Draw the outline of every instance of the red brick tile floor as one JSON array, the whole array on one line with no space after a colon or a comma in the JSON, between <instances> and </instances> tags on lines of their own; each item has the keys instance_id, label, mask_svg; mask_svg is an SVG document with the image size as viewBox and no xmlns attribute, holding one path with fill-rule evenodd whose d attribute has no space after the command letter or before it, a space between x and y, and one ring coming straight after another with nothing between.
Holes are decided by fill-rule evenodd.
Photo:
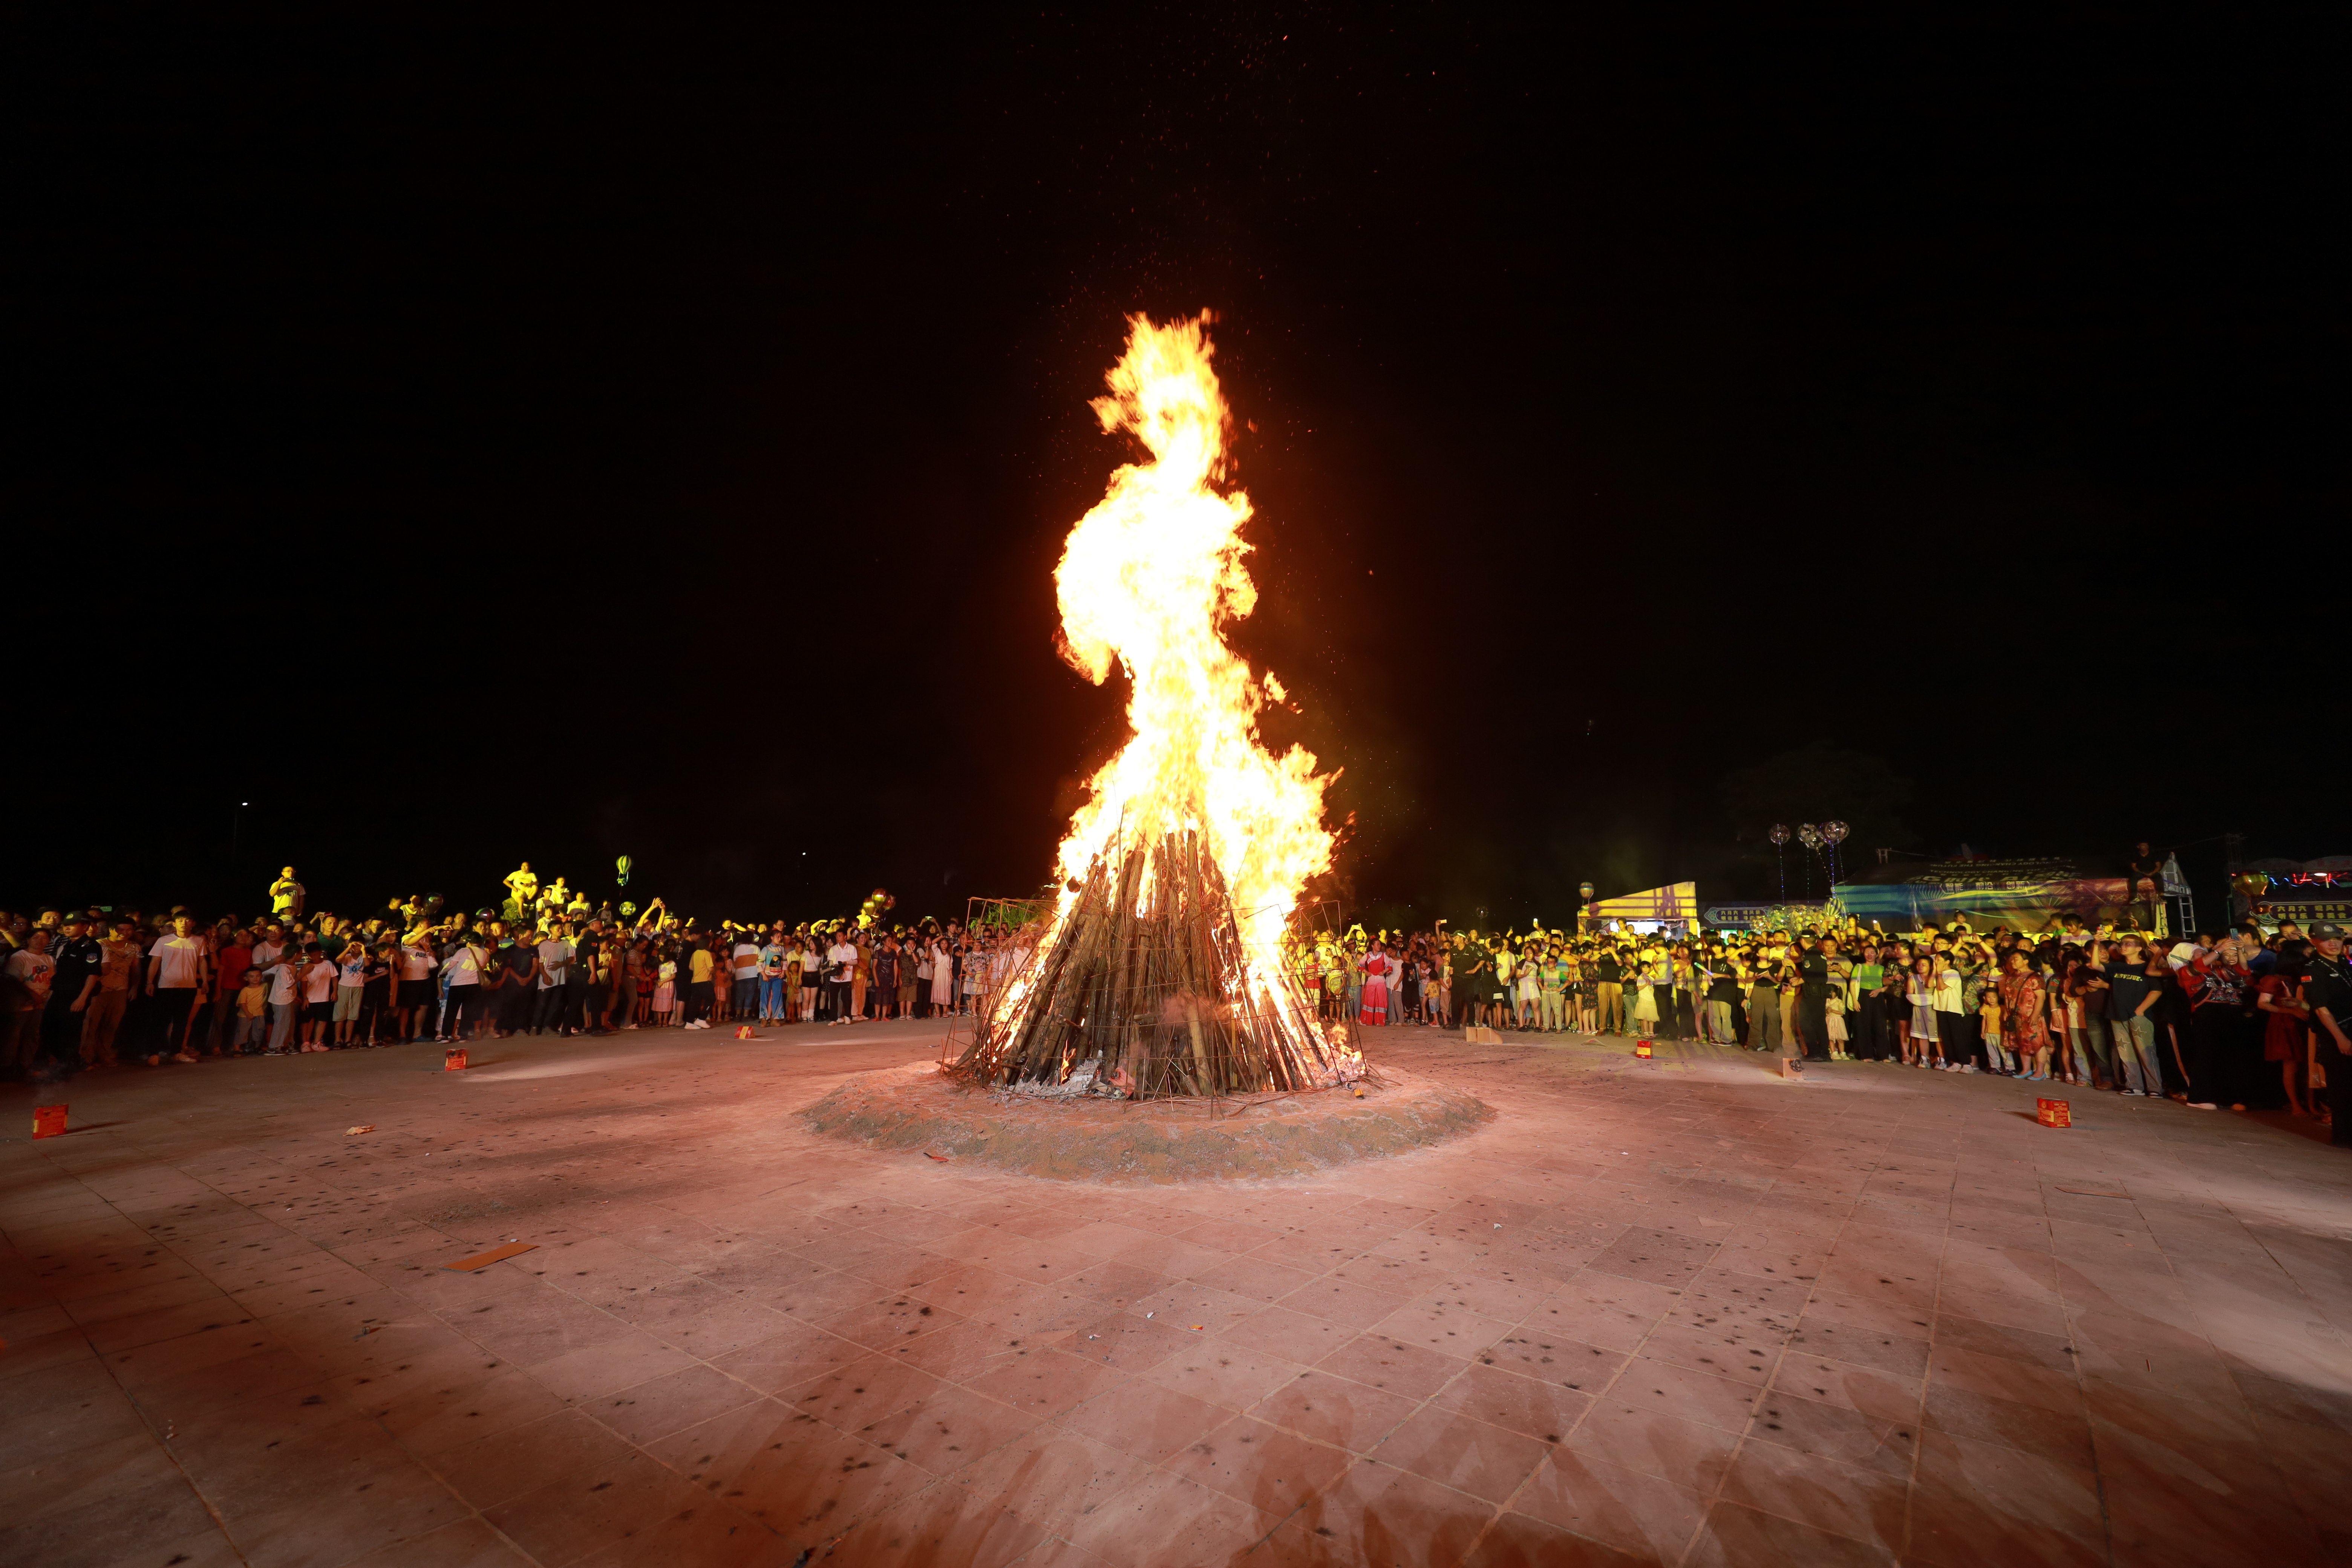
<instances>
[{"instance_id":1,"label":"red brick tile floor","mask_svg":"<svg viewBox=\"0 0 2352 1568\"><path fill-rule=\"evenodd\" d=\"M488 1044L462 1076L425 1047L93 1074L55 1096L1 1089L0 1333L0 1562L132 1568L185 1565L796 1564L1662 1563L2341 1563L2352 1558L2338 1504L2352 1461L2352 1159L2278 1121L2075 1091L2073 1128L2036 1126L2028 1085L1855 1063L1780 1083L1744 1052L1517 1037L1499 1048L1405 1027L1375 1037L1381 1058L1479 1093L1499 1117L1456 1142L1298 1182L1122 1187L1059 1184L812 1136L794 1114L849 1074L926 1055L930 1025ZM68 1099L75 1131L37 1142L26 1136L34 1100ZM514 1237L536 1248L469 1275L441 1267Z\"/></svg>"}]
</instances>

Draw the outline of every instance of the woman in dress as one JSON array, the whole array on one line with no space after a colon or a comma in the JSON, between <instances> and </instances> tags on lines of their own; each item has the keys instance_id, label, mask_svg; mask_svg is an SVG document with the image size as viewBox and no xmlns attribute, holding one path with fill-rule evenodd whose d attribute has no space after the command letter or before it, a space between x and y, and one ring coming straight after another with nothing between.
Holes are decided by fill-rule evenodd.
<instances>
[{"instance_id":1,"label":"woman in dress","mask_svg":"<svg viewBox=\"0 0 2352 1568\"><path fill-rule=\"evenodd\" d=\"M2032 1079L2047 1079L2049 1044L2044 1016L2044 982L2022 950L2011 950L1998 988L2005 1048L2014 1054L2020 1076Z\"/></svg>"},{"instance_id":2,"label":"woman in dress","mask_svg":"<svg viewBox=\"0 0 2352 1568\"><path fill-rule=\"evenodd\" d=\"M1392 966L1384 946L1375 943L1359 965L1362 977L1359 1019L1366 1026L1386 1025L1388 1009L1388 977Z\"/></svg>"},{"instance_id":3,"label":"woman in dress","mask_svg":"<svg viewBox=\"0 0 2352 1568\"><path fill-rule=\"evenodd\" d=\"M2255 1004L2264 1022L2264 1059L2280 1064L2283 1086L2294 1117L2308 1117L2313 1113L2304 1097L2309 1011L2299 1001L2299 986L2308 969L2308 944L2299 940L2282 944L2276 969L2256 981Z\"/></svg>"}]
</instances>

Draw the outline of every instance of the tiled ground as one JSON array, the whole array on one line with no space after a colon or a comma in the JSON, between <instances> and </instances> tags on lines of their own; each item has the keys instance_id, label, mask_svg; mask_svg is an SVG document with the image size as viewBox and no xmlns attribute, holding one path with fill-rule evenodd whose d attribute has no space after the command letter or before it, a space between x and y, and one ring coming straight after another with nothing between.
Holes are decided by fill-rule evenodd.
<instances>
[{"instance_id":1,"label":"tiled ground","mask_svg":"<svg viewBox=\"0 0 2352 1568\"><path fill-rule=\"evenodd\" d=\"M1637 1066L1618 1045L1486 1047L1399 1029L1378 1050L1482 1093L1502 1116L1460 1143L1312 1183L1136 1190L1064 1187L813 1139L791 1114L848 1072L911 1059L928 1031L887 1026L747 1043L698 1034L498 1045L461 1078L427 1047L109 1074L73 1086L74 1133L31 1142L26 1090L1 1096L0 1563L124 1565L794 1564L867 1564L1572 1563L2280 1564L2352 1562L2327 1506L2352 1480L2352 1157L2273 1124L2082 1095L2074 1129L2035 1127L2024 1085L1861 1065L1783 1086L1743 1055L1701 1049ZM473 1276L438 1267L511 1236L539 1248Z\"/></svg>"}]
</instances>

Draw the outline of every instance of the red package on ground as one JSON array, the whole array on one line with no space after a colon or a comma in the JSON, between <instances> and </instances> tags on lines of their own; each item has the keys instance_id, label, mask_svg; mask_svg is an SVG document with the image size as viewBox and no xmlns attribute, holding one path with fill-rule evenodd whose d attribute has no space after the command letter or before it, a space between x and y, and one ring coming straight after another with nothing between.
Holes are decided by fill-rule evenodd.
<instances>
[{"instance_id":1,"label":"red package on ground","mask_svg":"<svg viewBox=\"0 0 2352 1568\"><path fill-rule=\"evenodd\" d=\"M62 1135L67 1130L68 1106L67 1105L39 1106L35 1108L32 1136L37 1139Z\"/></svg>"},{"instance_id":2,"label":"red package on ground","mask_svg":"<svg viewBox=\"0 0 2352 1568\"><path fill-rule=\"evenodd\" d=\"M463 1048L449 1048L445 1053L445 1070L464 1070L467 1066L467 1051Z\"/></svg>"},{"instance_id":3,"label":"red package on ground","mask_svg":"<svg viewBox=\"0 0 2352 1568\"><path fill-rule=\"evenodd\" d=\"M1641 1058L1649 1058L1653 1057L1653 1047L1647 1041L1636 1043L1633 1055Z\"/></svg>"},{"instance_id":4,"label":"red package on ground","mask_svg":"<svg viewBox=\"0 0 2352 1568\"><path fill-rule=\"evenodd\" d=\"M2042 1125L2063 1128L2071 1126L2071 1101L2037 1097L2037 1120Z\"/></svg>"}]
</instances>

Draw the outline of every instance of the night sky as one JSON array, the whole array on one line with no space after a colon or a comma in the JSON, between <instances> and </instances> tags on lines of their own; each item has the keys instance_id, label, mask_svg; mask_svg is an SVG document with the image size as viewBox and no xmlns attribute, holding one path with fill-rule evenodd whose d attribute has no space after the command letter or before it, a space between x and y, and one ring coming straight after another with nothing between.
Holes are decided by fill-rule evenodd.
<instances>
[{"instance_id":1,"label":"night sky","mask_svg":"<svg viewBox=\"0 0 2352 1568\"><path fill-rule=\"evenodd\" d=\"M331 909L429 889L473 905L521 858L600 891L626 851L635 893L698 914L818 916L886 883L914 915L1037 889L1080 779L1122 740L1122 684L1093 689L1054 657L1059 542L1128 453L1087 412L1131 313L1213 310L1262 602L1233 638L1301 702L1279 731L1344 771L1331 805L1355 816L1338 894L1381 918L1567 917L1580 879L1612 893L1694 877L1708 902L1776 890L1760 822L1780 811L1855 821L1850 849L2075 856L2116 870L2136 838L2302 857L2352 851L2341 808L2345 321L2337 217L2343 131L2322 32L2049 8L1939 28L1836 7L1728 27L1681 8L1514 25L1459 10L1253 6L1076 9L820 35L790 7L742 25L570 7L516 21L322 14L286 22L79 8L47 33L16 18L7 507L16 651L5 902L179 900L247 910L287 860Z\"/></svg>"}]
</instances>

